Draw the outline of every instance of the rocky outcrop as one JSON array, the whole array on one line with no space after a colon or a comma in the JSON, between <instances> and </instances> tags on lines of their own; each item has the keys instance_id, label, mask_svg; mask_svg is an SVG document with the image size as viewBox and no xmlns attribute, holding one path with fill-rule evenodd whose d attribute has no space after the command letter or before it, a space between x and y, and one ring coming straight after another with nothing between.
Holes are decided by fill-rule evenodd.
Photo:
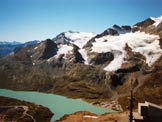
<instances>
[{"instance_id":1,"label":"rocky outcrop","mask_svg":"<svg viewBox=\"0 0 162 122\"><path fill-rule=\"evenodd\" d=\"M120 26L115 24L115 25L112 26L113 29L117 30L119 34L122 33L131 32L131 26L125 25L124 25L120 27Z\"/></svg>"},{"instance_id":2,"label":"rocky outcrop","mask_svg":"<svg viewBox=\"0 0 162 122\"><path fill-rule=\"evenodd\" d=\"M153 19L149 18L145 20L134 25L132 29L133 32L140 31L147 32L145 33L155 34L160 36L161 39L162 37L162 22L157 25L157 27L154 25L155 21Z\"/></svg>"},{"instance_id":3,"label":"rocky outcrop","mask_svg":"<svg viewBox=\"0 0 162 122\"><path fill-rule=\"evenodd\" d=\"M93 42L95 42L95 39L110 35L113 36L117 36L117 35L126 33L131 32L131 26L129 26L125 25L120 27L119 25L114 25L110 28L109 28L100 34L98 34L94 37L88 41L86 45L84 45L84 48L91 47Z\"/></svg>"},{"instance_id":4,"label":"rocky outcrop","mask_svg":"<svg viewBox=\"0 0 162 122\"><path fill-rule=\"evenodd\" d=\"M57 44L70 44L68 43L72 40L68 38L65 36L65 33L62 33L58 35L54 38L51 40L53 41Z\"/></svg>"},{"instance_id":5,"label":"rocky outcrop","mask_svg":"<svg viewBox=\"0 0 162 122\"><path fill-rule=\"evenodd\" d=\"M140 71L140 68L141 66L137 64L128 68L121 68L116 71L116 73L128 73Z\"/></svg>"},{"instance_id":6,"label":"rocky outcrop","mask_svg":"<svg viewBox=\"0 0 162 122\"><path fill-rule=\"evenodd\" d=\"M55 55L57 51L57 44L52 41L53 40L48 39L46 40L43 42L42 41L42 45L41 43L43 49L39 49L42 51L43 51L41 55L40 54L40 59L47 59Z\"/></svg>"},{"instance_id":7,"label":"rocky outcrop","mask_svg":"<svg viewBox=\"0 0 162 122\"><path fill-rule=\"evenodd\" d=\"M115 24L114 26L113 24L113 28L116 30L117 30L121 31L122 29L120 26Z\"/></svg>"},{"instance_id":8,"label":"rocky outcrop","mask_svg":"<svg viewBox=\"0 0 162 122\"><path fill-rule=\"evenodd\" d=\"M97 35L88 41L86 45L85 44L84 48L92 46L92 42L95 42L95 39L98 38L109 35L118 35L118 31L112 28L109 28L102 33Z\"/></svg>"},{"instance_id":9,"label":"rocky outcrop","mask_svg":"<svg viewBox=\"0 0 162 122\"><path fill-rule=\"evenodd\" d=\"M151 26L156 22L150 18L147 19L141 22L136 23L133 27L132 30L134 32L141 30L144 30L150 26Z\"/></svg>"},{"instance_id":10,"label":"rocky outcrop","mask_svg":"<svg viewBox=\"0 0 162 122\"><path fill-rule=\"evenodd\" d=\"M53 114L50 110L42 106L27 102L14 99L10 98L2 97L0 97L0 121L3 122L11 121L18 122L50 122L51 118L52 118Z\"/></svg>"},{"instance_id":11,"label":"rocky outcrop","mask_svg":"<svg viewBox=\"0 0 162 122\"><path fill-rule=\"evenodd\" d=\"M74 61L72 62L77 63L83 63L84 61L83 57L82 56L79 52L78 50L80 49L78 47L74 47L73 52L74 57Z\"/></svg>"},{"instance_id":12,"label":"rocky outcrop","mask_svg":"<svg viewBox=\"0 0 162 122\"><path fill-rule=\"evenodd\" d=\"M156 22L150 18L147 19L134 25L135 26L142 27L140 28L145 28L153 24L154 23Z\"/></svg>"},{"instance_id":13,"label":"rocky outcrop","mask_svg":"<svg viewBox=\"0 0 162 122\"><path fill-rule=\"evenodd\" d=\"M131 31L132 28L130 27L132 26L124 25L120 27L127 31Z\"/></svg>"},{"instance_id":14,"label":"rocky outcrop","mask_svg":"<svg viewBox=\"0 0 162 122\"><path fill-rule=\"evenodd\" d=\"M110 63L114 58L114 57L113 53L109 52L105 52L107 53L96 53L94 57L92 59L91 57L90 64L97 65L106 63Z\"/></svg>"}]
</instances>

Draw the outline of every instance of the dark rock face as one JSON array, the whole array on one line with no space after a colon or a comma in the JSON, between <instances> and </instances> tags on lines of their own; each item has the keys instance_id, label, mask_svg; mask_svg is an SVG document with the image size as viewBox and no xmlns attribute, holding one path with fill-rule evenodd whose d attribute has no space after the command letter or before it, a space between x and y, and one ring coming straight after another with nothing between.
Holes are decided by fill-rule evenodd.
<instances>
[{"instance_id":1,"label":"dark rock face","mask_svg":"<svg viewBox=\"0 0 162 122\"><path fill-rule=\"evenodd\" d=\"M138 65L131 66L133 67L126 68L122 68L117 70L116 73L130 73L140 71L140 68L141 66L137 64Z\"/></svg>"},{"instance_id":2,"label":"dark rock face","mask_svg":"<svg viewBox=\"0 0 162 122\"><path fill-rule=\"evenodd\" d=\"M140 31L151 34L159 35L160 38L162 38L162 21L157 27L153 25L155 22L155 21L149 18L145 20L134 25L132 29L133 32Z\"/></svg>"},{"instance_id":3,"label":"dark rock face","mask_svg":"<svg viewBox=\"0 0 162 122\"><path fill-rule=\"evenodd\" d=\"M119 85L123 85L123 84L125 80L124 78L125 74L121 73L117 74L115 74L111 75L111 84L113 87L117 87Z\"/></svg>"},{"instance_id":4,"label":"dark rock face","mask_svg":"<svg viewBox=\"0 0 162 122\"><path fill-rule=\"evenodd\" d=\"M82 56L79 52L77 47L74 47L73 52L75 58L74 59L74 63L83 63L84 61L83 57Z\"/></svg>"},{"instance_id":5,"label":"dark rock face","mask_svg":"<svg viewBox=\"0 0 162 122\"><path fill-rule=\"evenodd\" d=\"M111 62L114 58L114 55L110 52L105 52L107 53L100 53L96 54L96 56L90 60L90 63L96 65L103 64L107 62Z\"/></svg>"},{"instance_id":6,"label":"dark rock face","mask_svg":"<svg viewBox=\"0 0 162 122\"><path fill-rule=\"evenodd\" d=\"M117 31L118 31L119 35L121 31L122 32L124 33L125 32L130 32L131 30L131 26L125 25L124 25L120 27L120 26L115 24L114 26L113 24L113 29Z\"/></svg>"},{"instance_id":7,"label":"dark rock face","mask_svg":"<svg viewBox=\"0 0 162 122\"><path fill-rule=\"evenodd\" d=\"M48 39L43 42L44 44L44 50L41 56L40 55L40 59L47 59L55 55L57 50L57 44L52 41L53 40Z\"/></svg>"},{"instance_id":8,"label":"dark rock face","mask_svg":"<svg viewBox=\"0 0 162 122\"><path fill-rule=\"evenodd\" d=\"M54 38L51 40L53 41L57 44L69 44L70 39L65 36L65 33L62 33L58 35Z\"/></svg>"},{"instance_id":9,"label":"dark rock face","mask_svg":"<svg viewBox=\"0 0 162 122\"><path fill-rule=\"evenodd\" d=\"M85 44L83 48L91 47L93 42L95 42L95 39L100 38L104 36L111 35L112 36L116 36L122 33L132 32L130 31L132 30L131 26L129 26L125 25L120 27L119 25L113 25L112 28L109 28L100 34L98 34L87 42L86 46Z\"/></svg>"},{"instance_id":10,"label":"dark rock face","mask_svg":"<svg viewBox=\"0 0 162 122\"><path fill-rule=\"evenodd\" d=\"M145 20L134 25L134 26L143 27L147 27L153 24L155 21L149 18Z\"/></svg>"},{"instance_id":11,"label":"dark rock face","mask_svg":"<svg viewBox=\"0 0 162 122\"><path fill-rule=\"evenodd\" d=\"M94 38L98 38L109 35L118 35L118 33L115 29L109 28L102 33L95 36Z\"/></svg>"},{"instance_id":12,"label":"dark rock face","mask_svg":"<svg viewBox=\"0 0 162 122\"><path fill-rule=\"evenodd\" d=\"M111 28L108 29L101 34L101 38L102 36L111 35L118 35L118 32L115 30Z\"/></svg>"},{"instance_id":13,"label":"dark rock face","mask_svg":"<svg viewBox=\"0 0 162 122\"><path fill-rule=\"evenodd\" d=\"M141 30L139 31L143 30L147 30L148 27L152 26L153 22L154 23L156 22L150 18L149 18L141 22L136 23L133 27L132 30L134 32ZM149 30L150 30L150 29L149 28Z\"/></svg>"},{"instance_id":14,"label":"dark rock face","mask_svg":"<svg viewBox=\"0 0 162 122\"><path fill-rule=\"evenodd\" d=\"M125 26L121 26L124 30L129 31L131 31L132 27L131 29L131 26L123 25Z\"/></svg>"},{"instance_id":15,"label":"dark rock face","mask_svg":"<svg viewBox=\"0 0 162 122\"><path fill-rule=\"evenodd\" d=\"M122 28L121 27L115 24L114 26L113 24L113 28L116 30L120 30L121 32Z\"/></svg>"},{"instance_id":16,"label":"dark rock face","mask_svg":"<svg viewBox=\"0 0 162 122\"><path fill-rule=\"evenodd\" d=\"M159 42L162 50L162 38L160 40L159 38Z\"/></svg>"},{"instance_id":17,"label":"dark rock face","mask_svg":"<svg viewBox=\"0 0 162 122\"><path fill-rule=\"evenodd\" d=\"M92 42L96 42L95 41L96 38L100 38L104 36L111 35L115 36L113 35L119 35L117 30L110 28L108 28L108 29L103 32L104 33L98 34L87 42L86 46L85 44L83 48L91 47L92 46Z\"/></svg>"},{"instance_id":18,"label":"dark rock face","mask_svg":"<svg viewBox=\"0 0 162 122\"><path fill-rule=\"evenodd\" d=\"M79 52L78 49L79 51L79 47L75 46L77 45L72 45L73 47L72 54L68 54L67 58L69 59L65 62L68 63L83 63L84 61L84 60L82 56Z\"/></svg>"}]
</instances>

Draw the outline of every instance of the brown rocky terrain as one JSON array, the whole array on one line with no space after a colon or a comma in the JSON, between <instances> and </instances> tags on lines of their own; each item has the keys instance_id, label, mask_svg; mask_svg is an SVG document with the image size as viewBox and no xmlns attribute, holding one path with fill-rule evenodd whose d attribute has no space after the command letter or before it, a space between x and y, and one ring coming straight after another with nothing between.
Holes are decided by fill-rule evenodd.
<instances>
[{"instance_id":1,"label":"brown rocky terrain","mask_svg":"<svg viewBox=\"0 0 162 122\"><path fill-rule=\"evenodd\" d=\"M128 112L118 113L109 113L101 115L97 115L87 112L76 112L76 113L69 115L64 115L60 120L60 122L127 122L128 120L128 114L129 114Z\"/></svg>"},{"instance_id":2,"label":"brown rocky terrain","mask_svg":"<svg viewBox=\"0 0 162 122\"><path fill-rule=\"evenodd\" d=\"M2 97L0 97L0 122L50 122L52 116L53 116L52 112L48 109L42 106L27 102L14 99L10 98Z\"/></svg>"}]
</instances>

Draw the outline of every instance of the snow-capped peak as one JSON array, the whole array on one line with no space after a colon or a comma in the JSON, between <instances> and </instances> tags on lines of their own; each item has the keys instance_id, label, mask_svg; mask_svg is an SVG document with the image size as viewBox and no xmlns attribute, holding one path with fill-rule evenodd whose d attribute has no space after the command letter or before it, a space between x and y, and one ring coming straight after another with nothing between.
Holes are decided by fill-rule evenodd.
<instances>
[{"instance_id":1,"label":"snow-capped peak","mask_svg":"<svg viewBox=\"0 0 162 122\"><path fill-rule=\"evenodd\" d=\"M72 33L68 31L69 32L64 33L66 34L64 35L72 41L71 43L72 43L79 47L80 48L81 48L93 37L97 35L95 33L91 33L90 31L90 33L86 32L74 32Z\"/></svg>"},{"instance_id":2,"label":"snow-capped peak","mask_svg":"<svg viewBox=\"0 0 162 122\"><path fill-rule=\"evenodd\" d=\"M67 31L68 32L64 32L58 35L54 38L52 39L55 43L60 44L70 44L68 43L74 44L80 48L82 48L92 37L96 36L96 34L91 32L90 33L86 32L81 32Z\"/></svg>"},{"instance_id":3,"label":"snow-capped peak","mask_svg":"<svg viewBox=\"0 0 162 122\"><path fill-rule=\"evenodd\" d=\"M90 42L91 46L87 49L82 47L86 44L87 42L97 35L93 33L81 32L76 32L70 31L59 34L56 38L54 38L55 41L58 45L58 51L56 57L55 55L56 59L61 54L65 54L65 58L67 54L71 54L74 48L73 46L75 45L80 48L78 51L81 55L84 60L85 65L90 65L91 63L92 58L96 56L96 54L109 52L113 54L114 58L105 68L104 66L104 70L109 71L113 71L117 70L122 67L122 64L126 62L124 62L126 57L127 57L127 52L125 51L125 47L126 43L131 48L133 52L137 52L144 56L146 58L145 63L149 65L147 66L152 66L159 58L162 54L162 49L160 48L159 41L159 37L160 36L147 34L143 32L136 32L134 33L130 31L132 27L128 26L122 26L114 25L113 28L114 29L121 32L121 31L125 32L114 36L113 34L99 34L103 36L101 36L97 38L94 38L94 41ZM160 20L162 17L157 18Z\"/></svg>"},{"instance_id":4,"label":"snow-capped peak","mask_svg":"<svg viewBox=\"0 0 162 122\"><path fill-rule=\"evenodd\" d=\"M54 38L52 39L57 45L58 43L58 47L57 56L56 54L55 58L59 57L62 54L64 54L64 58L65 58L67 54L71 54L73 49L74 49L75 45L81 49L78 49L78 50L81 54L82 56L85 52L82 49L82 47L93 37L97 35L94 33L83 32L67 31L68 32L64 32L58 35Z\"/></svg>"},{"instance_id":5,"label":"snow-capped peak","mask_svg":"<svg viewBox=\"0 0 162 122\"><path fill-rule=\"evenodd\" d=\"M156 18L152 17L150 17L151 19L155 21L155 23L153 25L157 27L162 21L162 14L161 16Z\"/></svg>"}]
</instances>

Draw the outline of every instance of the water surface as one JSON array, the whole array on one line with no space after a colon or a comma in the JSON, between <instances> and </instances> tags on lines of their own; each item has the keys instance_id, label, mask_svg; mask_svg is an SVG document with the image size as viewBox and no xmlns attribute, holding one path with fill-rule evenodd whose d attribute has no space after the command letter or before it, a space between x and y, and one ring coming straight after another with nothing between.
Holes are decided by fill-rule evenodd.
<instances>
[{"instance_id":1,"label":"water surface","mask_svg":"<svg viewBox=\"0 0 162 122\"><path fill-rule=\"evenodd\" d=\"M41 105L50 109L54 114L54 115L51 120L51 122L52 122L59 119L61 117L66 114L70 114L79 111L88 111L97 114L101 114L109 112L115 112L115 111L104 108L93 106L79 99L75 99L67 98L63 96L52 94L41 93L37 92L25 91L15 91L4 89L0 89L0 96L3 96L17 99L26 101L35 103L36 104Z\"/></svg>"}]
</instances>

